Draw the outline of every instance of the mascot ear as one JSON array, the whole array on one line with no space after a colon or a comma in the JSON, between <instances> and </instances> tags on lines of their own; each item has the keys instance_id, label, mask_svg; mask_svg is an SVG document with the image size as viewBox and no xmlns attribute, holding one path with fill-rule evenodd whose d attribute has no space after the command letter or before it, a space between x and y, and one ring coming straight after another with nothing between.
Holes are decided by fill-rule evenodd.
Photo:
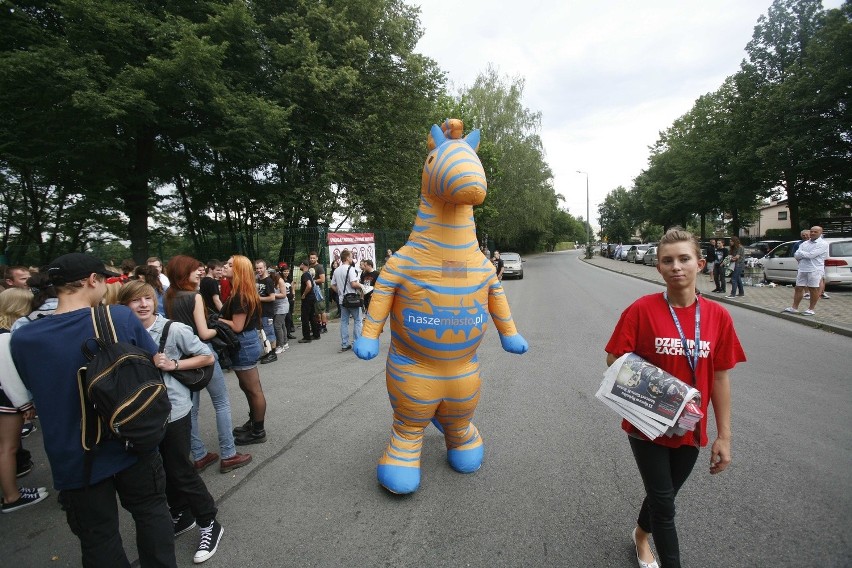
<instances>
[{"instance_id":1,"label":"mascot ear","mask_svg":"<svg viewBox=\"0 0 852 568\"><path fill-rule=\"evenodd\" d=\"M465 141L477 152L480 142L480 129L476 129L471 132L465 137Z\"/></svg>"},{"instance_id":2,"label":"mascot ear","mask_svg":"<svg viewBox=\"0 0 852 568\"><path fill-rule=\"evenodd\" d=\"M437 147L441 145L447 141L447 140L443 132L439 126L433 124L431 128L429 137L428 142L428 148L430 152Z\"/></svg>"}]
</instances>

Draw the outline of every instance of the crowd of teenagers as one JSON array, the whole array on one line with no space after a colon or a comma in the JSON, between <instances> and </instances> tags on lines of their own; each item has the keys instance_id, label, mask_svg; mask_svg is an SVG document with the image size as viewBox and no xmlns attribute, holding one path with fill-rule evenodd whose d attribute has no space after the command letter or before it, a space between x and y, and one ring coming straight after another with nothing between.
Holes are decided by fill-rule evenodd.
<instances>
[{"instance_id":1,"label":"crowd of teenagers","mask_svg":"<svg viewBox=\"0 0 852 568\"><path fill-rule=\"evenodd\" d=\"M216 462L223 474L251 463L252 455L238 452L237 447L266 442L266 403L258 365L274 362L297 336L292 314L296 292L289 266L283 262L270 269L265 261L234 255L225 262L211 260L205 264L187 255L173 256L165 265L154 256L141 266L127 260L113 269L90 255L72 252L39 269L17 266L5 267L0 296L0 479L3 513L11 513L40 502L49 496L47 488L19 486L17 480L32 471L33 460L21 441L41 425L44 444L59 501L72 531L80 540L83 566L129 566L119 535L115 497L133 516L136 526L136 540L141 566L175 566L174 539L198 526L198 545L193 562L203 563L217 552L224 530L216 519L217 507L200 474ZM95 336L91 307L106 304L118 341L134 344L147 352L162 375L171 409L158 451L131 454L118 438L102 440L88 465L80 436L81 411L77 371L86 364L82 342ZM328 330L325 306L311 288L323 286L327 274L313 251L301 262L302 342L316 341ZM348 250L340 258L349 269L351 280L332 279L331 290L339 298L356 290L363 306L369 304L369 292L378 275L369 259L355 267ZM211 399L218 436L218 453L207 449L197 424L204 391ZM225 372L233 372L249 406L249 420L234 428ZM212 377L203 389L192 392L171 373L212 366ZM355 339L360 335L361 310L338 307L356 322ZM344 346L349 346L348 323Z\"/></svg>"},{"instance_id":2,"label":"crowd of teenagers","mask_svg":"<svg viewBox=\"0 0 852 568\"><path fill-rule=\"evenodd\" d=\"M216 519L217 507L200 474L217 460L222 473L247 465L252 456L237 452L235 447L265 442L266 402L257 365L275 360L296 336L292 314L296 290L286 263L270 270L265 262L235 255L223 263L213 260L204 265L190 256L171 257L165 267L154 257L145 266L122 265L120 275L89 255L72 252L34 273L22 267L7 268L0 300L0 474L4 514L41 501L49 495L45 487L18 487L16 479L33 467L20 439L33 430L36 409L54 482L70 528L80 541L83 566L129 566L119 534L115 495L134 518L140 566L176 566L174 538L198 526L199 532L194 562L202 563L216 553L224 530ZM657 269L665 279L666 292L641 297L623 312L605 348L608 366L630 351L698 389L705 417L712 404L717 425L708 467L711 475L725 470L731 462L730 370L746 358L726 309L696 293L696 278L705 265L697 240L688 232L676 228L668 231L659 244ZM94 334L90 307L107 303L119 340L142 347L162 373L172 411L158 450L142 455L129 453L118 439L103 440L87 475L79 436L81 415L76 372L86 362L79 343ZM623 425L646 492L631 536L640 568L681 567L679 541L675 521L675 498L696 464L700 448L708 444L706 417L691 433L649 440L627 421ZM348 351L360 335L362 318L378 275L369 259L356 264L346 249L334 259L328 289L341 315L340 352ZM315 289L324 285L327 273L313 252L300 263L301 344L318 340L327 329L327 317ZM197 426L202 391L191 392L170 373L212 365L215 371L206 389L215 411L219 453L207 451ZM222 366L233 371L248 402L249 420L234 428ZM223 332L240 340L237 352L223 350L216 340ZM679 349L657 349L659 344L680 345ZM354 339L349 338L349 320L354 321Z\"/></svg>"}]
</instances>

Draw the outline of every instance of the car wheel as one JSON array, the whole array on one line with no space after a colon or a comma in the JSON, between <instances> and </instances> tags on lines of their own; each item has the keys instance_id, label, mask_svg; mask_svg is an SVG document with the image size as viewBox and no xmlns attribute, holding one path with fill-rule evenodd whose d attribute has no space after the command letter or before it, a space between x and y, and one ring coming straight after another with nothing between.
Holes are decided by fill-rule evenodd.
<instances>
[{"instance_id":1,"label":"car wheel","mask_svg":"<svg viewBox=\"0 0 852 568\"><path fill-rule=\"evenodd\" d=\"M524 275L523 277L523 273L520 273L520 275L518 277L519 280L523 279Z\"/></svg>"}]
</instances>

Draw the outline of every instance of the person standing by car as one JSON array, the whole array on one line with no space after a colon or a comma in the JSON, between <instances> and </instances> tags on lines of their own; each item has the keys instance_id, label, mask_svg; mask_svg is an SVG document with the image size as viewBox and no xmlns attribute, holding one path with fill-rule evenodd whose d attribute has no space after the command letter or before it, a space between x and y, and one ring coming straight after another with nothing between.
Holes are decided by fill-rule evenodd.
<instances>
[{"instance_id":1,"label":"person standing by car","mask_svg":"<svg viewBox=\"0 0 852 568\"><path fill-rule=\"evenodd\" d=\"M500 258L500 254L499 250L495 250L492 258L492 262L495 268L498 280L502 280L504 267L504 261Z\"/></svg>"},{"instance_id":2,"label":"person standing by car","mask_svg":"<svg viewBox=\"0 0 852 568\"><path fill-rule=\"evenodd\" d=\"M814 226L810 229L809 240L802 242L794 254L798 262L798 266L793 303L791 307L785 308L784 312L797 314L799 305L804 295L806 286L809 290L809 308L801 314L809 317L815 314L814 309L820 297L821 282L824 276L824 264L829 252L829 247L822 237L823 228L819 226Z\"/></svg>"},{"instance_id":3,"label":"person standing by car","mask_svg":"<svg viewBox=\"0 0 852 568\"><path fill-rule=\"evenodd\" d=\"M723 264L724 259L728 256L728 252L724 245L723 239L716 242L714 253L713 273L714 281L716 287L712 292L722 293L726 293L726 282L725 267Z\"/></svg>"},{"instance_id":4,"label":"person standing by car","mask_svg":"<svg viewBox=\"0 0 852 568\"><path fill-rule=\"evenodd\" d=\"M727 296L728 298L743 297L744 293L742 277L744 258L744 249L738 237L732 237L730 246L731 266L733 271L731 277L731 294Z\"/></svg>"},{"instance_id":5,"label":"person standing by car","mask_svg":"<svg viewBox=\"0 0 852 568\"><path fill-rule=\"evenodd\" d=\"M708 445L707 416L712 402L717 434L711 448L709 474L719 474L731 464L731 403L730 370L746 359L729 314L719 303L707 300L695 293L697 276L704 264L699 245L690 232L675 227L663 235L658 248L659 260L657 269L666 283L666 292L642 296L623 312L605 348L607 365L611 365L622 355L632 352L697 389L701 395L701 409L704 415L694 431L680 436L662 436L650 441L626 420L622 423L645 489L645 495L632 536L639 567L647 568L659 566L650 549L649 537L653 535L661 566L668 568L681 567L678 532L675 523L675 497L690 475L699 455L699 448ZM658 349L661 344L684 346L677 349ZM709 558L699 564L707 565Z\"/></svg>"}]
</instances>

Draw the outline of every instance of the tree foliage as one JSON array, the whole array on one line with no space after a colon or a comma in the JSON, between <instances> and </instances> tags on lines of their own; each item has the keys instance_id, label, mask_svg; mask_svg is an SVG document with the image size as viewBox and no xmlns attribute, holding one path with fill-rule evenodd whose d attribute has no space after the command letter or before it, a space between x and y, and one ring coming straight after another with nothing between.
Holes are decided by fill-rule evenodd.
<instances>
[{"instance_id":1,"label":"tree foliage","mask_svg":"<svg viewBox=\"0 0 852 568\"><path fill-rule=\"evenodd\" d=\"M601 206L602 224L605 214L610 231L620 234L624 225L633 232L644 222L664 226L697 224L702 235L720 230L735 234L756 218L758 206L769 197L786 197L790 212L791 232L798 232L802 217L814 217L850 201L850 159L852 155L852 121L849 105L849 91L852 86L852 3L846 2L842 8L823 12L819 0L774 0L767 13L758 20L752 39L746 47L747 56L739 72L725 80L718 90L699 97L691 109L663 132L651 150L647 168L636 177L630 196L624 196L621 187L613 191L612 198Z\"/></svg>"}]
</instances>

